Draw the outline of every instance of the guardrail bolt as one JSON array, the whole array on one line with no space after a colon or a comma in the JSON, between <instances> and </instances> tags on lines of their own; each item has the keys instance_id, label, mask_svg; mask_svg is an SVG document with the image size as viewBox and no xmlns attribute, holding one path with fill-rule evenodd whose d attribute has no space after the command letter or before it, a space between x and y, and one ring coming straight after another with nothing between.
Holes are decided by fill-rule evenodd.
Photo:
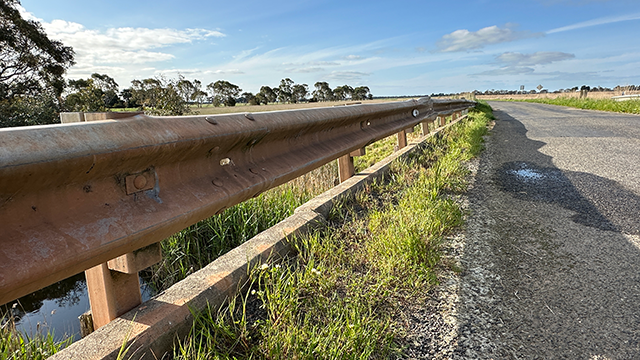
<instances>
[{"instance_id":1,"label":"guardrail bolt","mask_svg":"<svg viewBox=\"0 0 640 360\"><path fill-rule=\"evenodd\" d=\"M135 178L134 182L134 186L138 189L143 189L147 184L147 180L145 176L143 175L139 175Z\"/></svg>"}]
</instances>

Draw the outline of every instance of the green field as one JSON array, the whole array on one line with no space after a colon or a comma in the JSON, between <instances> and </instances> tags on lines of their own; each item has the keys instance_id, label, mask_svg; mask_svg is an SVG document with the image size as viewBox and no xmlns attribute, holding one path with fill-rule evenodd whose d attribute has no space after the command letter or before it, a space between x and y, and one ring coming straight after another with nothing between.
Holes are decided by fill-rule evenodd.
<instances>
[{"instance_id":1,"label":"green field","mask_svg":"<svg viewBox=\"0 0 640 360\"><path fill-rule=\"evenodd\" d=\"M521 100L509 99L510 100L502 99L498 101L515 101L546 104L566 106L575 108L593 110L608 111L622 113L640 114L640 100L617 101L609 99L600 99L559 97L554 99L525 99Z\"/></svg>"}]
</instances>

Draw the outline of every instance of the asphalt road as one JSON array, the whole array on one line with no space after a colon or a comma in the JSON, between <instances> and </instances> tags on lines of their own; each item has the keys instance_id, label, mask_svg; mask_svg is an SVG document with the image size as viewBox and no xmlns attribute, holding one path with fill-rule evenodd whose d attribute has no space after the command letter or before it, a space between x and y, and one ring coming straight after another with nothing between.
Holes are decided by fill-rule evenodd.
<instances>
[{"instance_id":1,"label":"asphalt road","mask_svg":"<svg viewBox=\"0 0 640 360\"><path fill-rule=\"evenodd\" d=\"M469 218L464 242L459 255L463 271L457 282L457 308L453 314L457 334L448 357L472 359L640 359L640 116L580 110L540 104L491 102L497 120L487 140L487 149L481 156L474 185L469 194Z\"/></svg>"}]
</instances>

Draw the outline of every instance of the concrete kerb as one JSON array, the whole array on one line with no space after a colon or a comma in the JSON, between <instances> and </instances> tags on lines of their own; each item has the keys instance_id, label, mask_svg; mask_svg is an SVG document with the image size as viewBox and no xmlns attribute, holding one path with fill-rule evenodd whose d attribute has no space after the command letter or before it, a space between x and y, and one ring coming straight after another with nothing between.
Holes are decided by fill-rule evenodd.
<instances>
[{"instance_id":1,"label":"concrete kerb","mask_svg":"<svg viewBox=\"0 0 640 360\"><path fill-rule=\"evenodd\" d=\"M418 149L418 145L425 140L466 117L464 116L454 122L437 129L431 133L423 136L374 165L308 202L296 209L293 215L249 240L135 309L118 318L53 356L50 360L99 360L116 359L124 342L130 348L125 358L149 360L163 358L164 354L171 351L175 339L186 337L192 326L193 318L192 311L196 312L204 310L208 306L217 309L230 298L236 295L241 287L247 282L250 269L259 264L292 254L293 250L288 242L295 237L303 235L325 221L334 204L349 198L366 185L388 173L391 163L397 159L402 159Z\"/></svg>"}]
</instances>

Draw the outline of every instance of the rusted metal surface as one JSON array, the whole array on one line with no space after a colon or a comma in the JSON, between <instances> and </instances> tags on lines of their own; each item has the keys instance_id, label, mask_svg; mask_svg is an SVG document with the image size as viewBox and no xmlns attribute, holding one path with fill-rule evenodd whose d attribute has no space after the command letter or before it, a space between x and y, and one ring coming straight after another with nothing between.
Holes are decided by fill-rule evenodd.
<instances>
[{"instance_id":1,"label":"rusted metal surface","mask_svg":"<svg viewBox=\"0 0 640 360\"><path fill-rule=\"evenodd\" d=\"M410 101L263 113L176 117L149 117L143 116L115 121L0 129L0 304L7 302L115 258L159 241L188 226L355 150L440 114L469 108L475 103L464 100L437 101L424 98Z\"/></svg>"}]
</instances>

